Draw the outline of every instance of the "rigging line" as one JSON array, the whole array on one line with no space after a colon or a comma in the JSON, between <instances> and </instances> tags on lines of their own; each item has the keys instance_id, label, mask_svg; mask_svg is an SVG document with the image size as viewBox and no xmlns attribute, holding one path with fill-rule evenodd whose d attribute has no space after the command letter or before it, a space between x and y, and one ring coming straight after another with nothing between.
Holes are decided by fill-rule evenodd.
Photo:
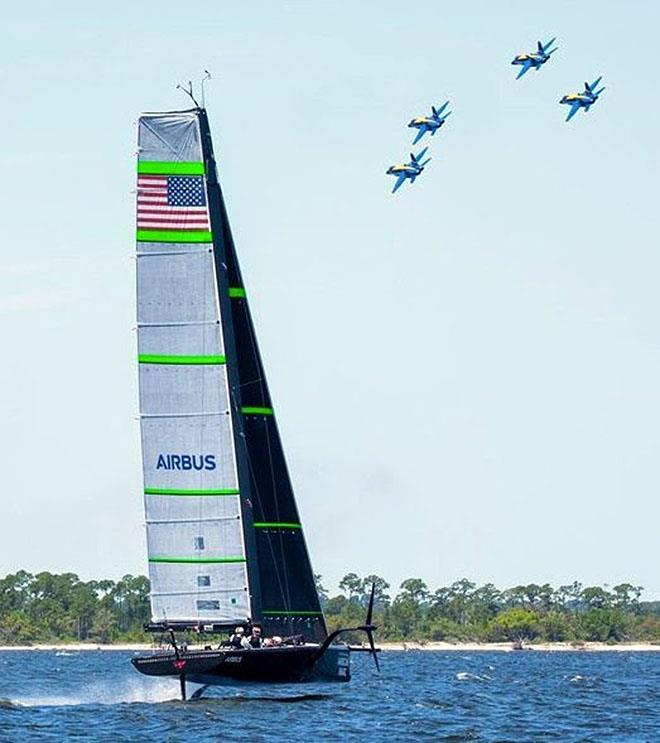
<instances>
[{"instance_id":1,"label":"rigging line","mask_svg":"<svg viewBox=\"0 0 660 743\"><path fill-rule=\"evenodd\" d=\"M250 449L247 445L247 439L245 439L246 443L246 456L252 484L253 498L258 504L263 517L265 514L259 490L259 486L251 456ZM282 583L282 578L280 574L279 564L276 558L275 551L272 544L270 534L266 533L267 542L276 578L281 596L284 597L284 589ZM236 404L235 398L233 403Z\"/></svg>"},{"instance_id":2,"label":"rigging line","mask_svg":"<svg viewBox=\"0 0 660 743\"><path fill-rule=\"evenodd\" d=\"M239 382L239 388L242 388L253 384L258 383L261 381L261 377L259 377L243 382Z\"/></svg>"},{"instance_id":3,"label":"rigging line","mask_svg":"<svg viewBox=\"0 0 660 743\"><path fill-rule=\"evenodd\" d=\"M264 418L263 423L265 429L270 468L277 522L281 520L278 495L274 469L272 452L269 429L268 419ZM284 579L286 594L286 598L282 595L287 610L291 610L292 606L291 601L289 581L289 573L284 546L284 535L280 532L277 536L279 543L284 571ZM291 495L293 499L293 490L291 486ZM276 427L276 423L273 419L273 423Z\"/></svg>"},{"instance_id":4,"label":"rigging line","mask_svg":"<svg viewBox=\"0 0 660 743\"><path fill-rule=\"evenodd\" d=\"M272 405L261 358L256 343L256 335L250 314L246 303L243 308L247 320L248 334L253 354L255 358L260 375L259 382L262 402ZM282 561L283 581L279 575L279 571L277 571L281 597L287 609L291 610L291 592L289 582L289 572L284 547L283 536L280 532L277 536ZM271 480L276 516L276 520L281 520L280 515L278 494L276 484L272 450L268 426L268 422L264 420L270 468ZM273 559L276 553L273 544L273 535L267 534L267 538ZM293 499L292 487L289 480L289 488ZM289 626L292 627L292 621Z\"/></svg>"},{"instance_id":5,"label":"rigging line","mask_svg":"<svg viewBox=\"0 0 660 743\"><path fill-rule=\"evenodd\" d=\"M256 343L256 335L249 310L245 302L243 310L246 316L248 328L250 332L248 334L252 348L253 353L257 361L260 377L258 381L260 386L260 390L264 403L270 403L269 389L265 377L265 373L260 355Z\"/></svg>"}]
</instances>

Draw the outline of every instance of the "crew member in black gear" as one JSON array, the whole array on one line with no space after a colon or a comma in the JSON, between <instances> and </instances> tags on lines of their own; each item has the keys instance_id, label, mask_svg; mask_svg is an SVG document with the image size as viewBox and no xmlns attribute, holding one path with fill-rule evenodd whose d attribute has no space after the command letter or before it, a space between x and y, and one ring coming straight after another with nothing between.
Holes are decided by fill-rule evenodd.
<instances>
[{"instance_id":1,"label":"crew member in black gear","mask_svg":"<svg viewBox=\"0 0 660 743\"><path fill-rule=\"evenodd\" d=\"M254 626L250 635L247 639L250 647L253 648L260 648L263 643L262 631L260 627Z\"/></svg>"},{"instance_id":2,"label":"crew member in black gear","mask_svg":"<svg viewBox=\"0 0 660 743\"><path fill-rule=\"evenodd\" d=\"M237 626L234 631L230 638L229 643L230 647L237 649L242 649L245 645L245 639L244 628L241 626Z\"/></svg>"}]
</instances>

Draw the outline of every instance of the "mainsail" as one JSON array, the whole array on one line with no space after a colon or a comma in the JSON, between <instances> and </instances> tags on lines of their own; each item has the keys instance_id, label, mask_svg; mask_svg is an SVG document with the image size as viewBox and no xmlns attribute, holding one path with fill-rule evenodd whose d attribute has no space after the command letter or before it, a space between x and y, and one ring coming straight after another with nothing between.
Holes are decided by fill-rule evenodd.
<instances>
[{"instance_id":1,"label":"mainsail","mask_svg":"<svg viewBox=\"0 0 660 743\"><path fill-rule=\"evenodd\" d=\"M240 269L218 180L206 113L203 109L143 115L138 123L137 266L138 349L144 489L153 623L225 627L236 623L259 622L269 634L304 634L310 639L322 640L326 630L256 339Z\"/></svg>"}]
</instances>

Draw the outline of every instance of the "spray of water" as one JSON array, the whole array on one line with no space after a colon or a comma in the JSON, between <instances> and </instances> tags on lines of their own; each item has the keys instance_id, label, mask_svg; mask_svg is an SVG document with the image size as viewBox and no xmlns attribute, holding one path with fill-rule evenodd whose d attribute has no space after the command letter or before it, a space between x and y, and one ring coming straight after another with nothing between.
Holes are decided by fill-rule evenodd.
<instances>
[{"instance_id":1,"label":"spray of water","mask_svg":"<svg viewBox=\"0 0 660 743\"><path fill-rule=\"evenodd\" d=\"M64 695L49 695L17 698L10 701L15 705L29 707L74 706L83 705L111 705L137 703L144 703L151 704L175 701L179 699L179 685L177 679L147 679L129 677L110 683L102 683L98 682L82 686L78 692Z\"/></svg>"}]
</instances>

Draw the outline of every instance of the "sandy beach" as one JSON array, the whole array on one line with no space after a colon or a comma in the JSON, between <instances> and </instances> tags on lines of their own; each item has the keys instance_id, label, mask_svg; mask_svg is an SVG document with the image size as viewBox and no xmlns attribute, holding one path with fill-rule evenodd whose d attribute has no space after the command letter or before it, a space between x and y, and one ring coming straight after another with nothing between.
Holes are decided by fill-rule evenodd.
<instances>
[{"instance_id":1,"label":"sandy beach","mask_svg":"<svg viewBox=\"0 0 660 743\"><path fill-rule=\"evenodd\" d=\"M587 651L606 652L614 652L660 651L660 644L644 643L624 643L610 644L599 642L571 643L567 642L558 642L556 643L537 643L524 645L523 650L550 652L582 652ZM415 643L411 642L399 643L391 643L385 642L378 645L384 650L398 650L409 651L413 650L430 651L454 651L469 652L490 651L511 652L515 650L511 642L499 643L455 643L441 642Z\"/></svg>"},{"instance_id":2,"label":"sandy beach","mask_svg":"<svg viewBox=\"0 0 660 743\"><path fill-rule=\"evenodd\" d=\"M483 651L514 652L512 643L460 643L438 642L419 643L413 642L378 642L378 647L384 651L396 651L479 652ZM523 650L549 652L660 652L660 644L644 643L626 643L608 644L599 642L569 643L541 643L525 645ZM152 644L109 644L73 643L71 644L47 644L0 646L0 651L34 651L67 652L106 651L143 652L158 649Z\"/></svg>"}]
</instances>

